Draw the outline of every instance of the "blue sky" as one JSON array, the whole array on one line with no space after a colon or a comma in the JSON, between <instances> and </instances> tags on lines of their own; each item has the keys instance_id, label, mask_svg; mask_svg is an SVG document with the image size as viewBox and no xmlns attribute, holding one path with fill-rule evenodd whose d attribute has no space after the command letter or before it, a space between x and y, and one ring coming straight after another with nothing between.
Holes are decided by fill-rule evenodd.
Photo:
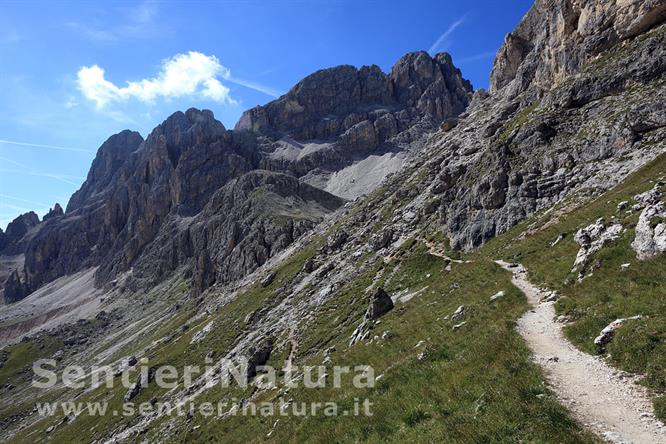
<instances>
[{"instance_id":1,"label":"blue sky","mask_svg":"<svg viewBox=\"0 0 666 444\"><path fill-rule=\"evenodd\" d=\"M145 135L174 111L195 107L212 109L218 119L231 129L244 109L268 102L314 70L341 64L377 64L386 72L402 54L413 50L448 51L475 88L486 87L495 51L531 5L531 0L406 1L324 0L94 2L90 1L3 1L0 13L0 208L0 225L3 229L16 215L32 209L42 216L56 201L63 205L84 180L97 148L107 137L128 127Z\"/></svg>"}]
</instances>

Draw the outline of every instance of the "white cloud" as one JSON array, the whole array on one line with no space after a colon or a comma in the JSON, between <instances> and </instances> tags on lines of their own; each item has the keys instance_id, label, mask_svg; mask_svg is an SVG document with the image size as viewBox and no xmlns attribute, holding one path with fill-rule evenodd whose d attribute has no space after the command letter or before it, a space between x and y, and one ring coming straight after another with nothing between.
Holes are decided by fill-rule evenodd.
<instances>
[{"instance_id":1,"label":"white cloud","mask_svg":"<svg viewBox=\"0 0 666 444\"><path fill-rule=\"evenodd\" d=\"M455 30L464 23L466 17L461 17L461 18L452 23L443 34L440 35L437 40L433 43L428 51L429 54L433 55L436 51L440 51L444 49L445 43L447 43L448 38L452 35Z\"/></svg>"},{"instance_id":2,"label":"white cloud","mask_svg":"<svg viewBox=\"0 0 666 444\"><path fill-rule=\"evenodd\" d=\"M220 102L235 103L229 94L229 88L225 86L219 81L218 77L225 79L230 77L230 71L221 64L215 56L209 56L193 50L185 54L178 54L171 58L164 61L160 71L156 77L134 81L128 81L126 86L118 86L106 79L104 69L96 65L81 68L78 72L78 87L85 97L96 104L97 108L102 108L111 102L122 101L132 98L148 103L152 103L159 98L175 98L193 95L197 95Z\"/></svg>"}]
</instances>

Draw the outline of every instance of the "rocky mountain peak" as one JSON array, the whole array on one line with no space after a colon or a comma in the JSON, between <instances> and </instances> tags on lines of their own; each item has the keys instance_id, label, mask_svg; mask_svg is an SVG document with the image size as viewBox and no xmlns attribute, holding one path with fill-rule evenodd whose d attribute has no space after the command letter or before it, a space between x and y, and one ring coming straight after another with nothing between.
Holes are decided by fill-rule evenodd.
<instances>
[{"instance_id":1,"label":"rocky mountain peak","mask_svg":"<svg viewBox=\"0 0 666 444\"><path fill-rule=\"evenodd\" d=\"M64 212L62 208L59 203L56 203L53 208L51 208L47 214L43 217L43 221L46 221L53 218L59 217L64 215Z\"/></svg>"},{"instance_id":2,"label":"rocky mountain peak","mask_svg":"<svg viewBox=\"0 0 666 444\"><path fill-rule=\"evenodd\" d=\"M109 185L113 179L117 171L126 163L130 156L140 145L143 141L143 137L136 131L125 130L108 138L99 148L87 176L86 180L79 190L73 194L68 203L67 208L67 212L74 211L82 205L96 193L100 191Z\"/></svg>"},{"instance_id":3,"label":"rocky mountain peak","mask_svg":"<svg viewBox=\"0 0 666 444\"><path fill-rule=\"evenodd\" d=\"M33 211L31 211L20 215L8 224L6 231L7 236L14 239L18 239L25 235L29 229L39 224L40 220L38 215Z\"/></svg>"},{"instance_id":4,"label":"rocky mountain peak","mask_svg":"<svg viewBox=\"0 0 666 444\"><path fill-rule=\"evenodd\" d=\"M200 132L213 136L219 136L227 130L222 123L216 120L212 111L205 109L190 108L184 112L178 111L170 115L163 123L159 125L152 131L150 136L157 137L161 135L168 137L173 136L177 133Z\"/></svg>"},{"instance_id":5,"label":"rocky mountain peak","mask_svg":"<svg viewBox=\"0 0 666 444\"><path fill-rule=\"evenodd\" d=\"M424 51L407 54L398 60L388 75L375 65L358 68L348 65L320 70L306 77L295 85L286 95L264 106L259 106L245 112L236 125L236 130L250 129L277 139L285 134L298 140L327 139L338 136L354 125L367 119L371 121L388 112L401 113L397 117L403 130L424 117L438 120L457 115L464 111L472 91L471 85L454 66L448 54L439 54L433 58ZM434 99L435 94L441 97L439 101Z\"/></svg>"},{"instance_id":6,"label":"rocky mountain peak","mask_svg":"<svg viewBox=\"0 0 666 444\"><path fill-rule=\"evenodd\" d=\"M4 254L15 254L21 250L25 242L26 235L30 234L34 231L33 228L39 225L40 221L38 216L35 212L31 211L20 215L10 222L7 227L5 232L0 235L0 251Z\"/></svg>"},{"instance_id":7,"label":"rocky mountain peak","mask_svg":"<svg viewBox=\"0 0 666 444\"><path fill-rule=\"evenodd\" d=\"M184 151L192 147L208 144L222 137L226 130L223 124L216 120L211 110L202 110L191 108L184 113L179 111L174 113L152 131L146 141L146 149L158 158L167 155L171 162L174 168Z\"/></svg>"}]
</instances>

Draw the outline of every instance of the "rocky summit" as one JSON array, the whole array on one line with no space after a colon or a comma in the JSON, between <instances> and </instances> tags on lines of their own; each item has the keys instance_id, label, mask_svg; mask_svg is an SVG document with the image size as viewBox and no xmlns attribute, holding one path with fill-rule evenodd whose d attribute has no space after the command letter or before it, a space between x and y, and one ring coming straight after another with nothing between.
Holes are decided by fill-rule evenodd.
<instances>
[{"instance_id":1,"label":"rocky summit","mask_svg":"<svg viewBox=\"0 0 666 444\"><path fill-rule=\"evenodd\" d=\"M508 33L494 61L488 91L472 88L449 54L408 53L385 74L378 66L337 66L312 73L274 101L245 111L232 131L205 109L174 113L145 138L129 129L111 137L99 148L86 179L64 209L57 203L41 221L33 211L17 217L0 235L0 311L1 439L13 442L197 442L201 441L426 442L666 442L666 320L664 306L666 251L666 2L659 0L537 0L515 29ZM303 367L326 366L320 381L335 379L326 365L364 365L374 369L374 386L312 389L296 386L211 387L207 377L225 372L223 360L246 359L245 378L257 382L271 373L262 367L275 366L298 382L311 377ZM105 400L116 409L131 400L150 403L226 402L221 415L213 420L200 413L132 415L114 418L86 413L39 416L36 401ZM76 389L58 385L38 394L30 384L32 362L51 357L57 370L69 365L109 365L116 380L128 374L133 385ZM254 402L279 402L284 411L304 401L335 401L351 410L359 397L373 401L373 417L267 417L236 414ZM164 389L155 382L159 366L210 365L190 383ZM148 362L146 378L140 379L139 362Z\"/></svg>"}]
</instances>

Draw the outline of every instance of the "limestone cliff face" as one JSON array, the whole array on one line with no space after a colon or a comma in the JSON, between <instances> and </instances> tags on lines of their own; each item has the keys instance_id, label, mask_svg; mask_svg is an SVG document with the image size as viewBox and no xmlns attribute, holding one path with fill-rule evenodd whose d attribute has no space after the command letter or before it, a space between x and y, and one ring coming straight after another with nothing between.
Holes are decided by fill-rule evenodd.
<instances>
[{"instance_id":1,"label":"limestone cliff face","mask_svg":"<svg viewBox=\"0 0 666 444\"><path fill-rule=\"evenodd\" d=\"M534 212L546 209L575 192L581 196L598 194L619 181L666 149L666 113L662 104L665 99L666 46L665 3L661 1L609 1L538 0L513 32L508 35L497 56L491 78L491 95L478 93L460 124L452 131L435 135L428 150L439 165L432 165L432 183L424 186L432 191L427 210L436 213L454 248L472 249L508 229Z\"/></svg>"},{"instance_id":2,"label":"limestone cliff face","mask_svg":"<svg viewBox=\"0 0 666 444\"><path fill-rule=\"evenodd\" d=\"M496 57L490 81L490 93L501 91L512 97L529 90L535 97L548 90L558 83L578 72L582 66L613 46L642 34L666 20L666 3L661 0L537 0L515 30L508 34Z\"/></svg>"},{"instance_id":3,"label":"limestone cliff face","mask_svg":"<svg viewBox=\"0 0 666 444\"><path fill-rule=\"evenodd\" d=\"M82 267L100 265L97 277L100 284L106 282L118 273L127 270L146 245L153 241L168 215L190 216L200 211L214 191L232 179L254 168L257 162L251 146L247 146L215 120L211 112L192 109L184 113L175 113L153 131L144 142L138 133L126 131L111 137L100 149L85 183L73 196L66 215L57 222L45 225L28 245L25 252L25 280L28 292L59 276L77 271Z\"/></svg>"}]
</instances>

